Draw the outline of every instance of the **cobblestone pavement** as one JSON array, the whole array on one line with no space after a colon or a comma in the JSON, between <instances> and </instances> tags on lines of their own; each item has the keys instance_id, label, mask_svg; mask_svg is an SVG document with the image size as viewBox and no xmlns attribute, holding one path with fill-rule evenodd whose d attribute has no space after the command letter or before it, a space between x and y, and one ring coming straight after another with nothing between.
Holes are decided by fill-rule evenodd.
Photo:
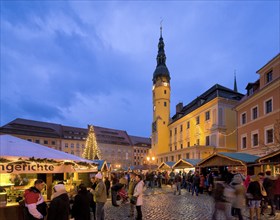
<instances>
[{"instance_id":1,"label":"cobblestone pavement","mask_svg":"<svg viewBox=\"0 0 280 220\"><path fill-rule=\"evenodd\" d=\"M182 195L173 195L170 185L169 188L165 187L162 189L156 189L153 191L150 189L145 190L144 203L142 207L143 220L211 220L213 209L213 201L211 197L205 194L199 194L199 196L193 196L182 189ZM124 204L117 207L113 207L109 199L105 206L105 220L129 220L129 204ZM262 220L280 220L280 215L279 211L275 217L268 217L268 215L262 216ZM247 209L244 214L246 220L249 214ZM224 216L220 216L218 220L225 220Z\"/></svg>"}]
</instances>

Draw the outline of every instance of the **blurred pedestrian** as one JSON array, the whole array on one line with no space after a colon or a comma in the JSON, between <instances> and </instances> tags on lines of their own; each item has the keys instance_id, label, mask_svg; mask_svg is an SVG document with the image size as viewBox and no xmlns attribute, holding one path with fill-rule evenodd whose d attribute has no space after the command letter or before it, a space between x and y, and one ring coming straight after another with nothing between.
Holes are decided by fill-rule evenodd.
<instances>
[{"instance_id":1,"label":"blurred pedestrian","mask_svg":"<svg viewBox=\"0 0 280 220\"><path fill-rule=\"evenodd\" d=\"M175 176L174 182L175 184L174 190L174 194L175 196L178 191L178 195L181 195L181 189L182 179L180 173L177 173Z\"/></svg>"},{"instance_id":2,"label":"blurred pedestrian","mask_svg":"<svg viewBox=\"0 0 280 220\"><path fill-rule=\"evenodd\" d=\"M199 173L200 172L196 171L192 179L192 194L193 196L195 191L196 195L197 197L198 195L199 190L200 178Z\"/></svg>"},{"instance_id":3,"label":"blurred pedestrian","mask_svg":"<svg viewBox=\"0 0 280 220\"><path fill-rule=\"evenodd\" d=\"M257 180L255 181L250 182L250 183L247 190L247 194L249 194L249 200L250 220L252 220L254 219L254 215L256 212L257 220L260 220L261 208L261 203L262 197L261 188L263 188L264 173L260 172L259 174L258 172Z\"/></svg>"},{"instance_id":4,"label":"blurred pedestrian","mask_svg":"<svg viewBox=\"0 0 280 220\"><path fill-rule=\"evenodd\" d=\"M277 177L275 181L275 186L274 190L275 198L274 196L276 206L276 210L280 210L280 174L277 174Z\"/></svg>"},{"instance_id":5,"label":"blurred pedestrian","mask_svg":"<svg viewBox=\"0 0 280 220\"><path fill-rule=\"evenodd\" d=\"M230 214L230 204L225 195L225 183L221 181L217 181L214 188L213 193L214 202L215 202L213 215L212 216L212 220L216 220L217 218L218 212L222 213L224 216L223 220L224 219L227 220L231 220L232 218Z\"/></svg>"},{"instance_id":6,"label":"blurred pedestrian","mask_svg":"<svg viewBox=\"0 0 280 220\"><path fill-rule=\"evenodd\" d=\"M109 193L111 185L111 184L108 177L105 177L105 183L104 181L106 188L106 193L107 197L109 197Z\"/></svg>"},{"instance_id":7,"label":"blurred pedestrian","mask_svg":"<svg viewBox=\"0 0 280 220\"><path fill-rule=\"evenodd\" d=\"M263 182L263 186L267 194L267 196L265 198L265 205L261 208L267 207L267 203L270 204L271 208L270 216L275 216L275 212L274 195L274 180L272 179L271 172L270 170L269 170L265 172L266 175ZM265 210L262 210L262 214L264 211Z\"/></svg>"},{"instance_id":8,"label":"blurred pedestrian","mask_svg":"<svg viewBox=\"0 0 280 220\"><path fill-rule=\"evenodd\" d=\"M70 211L70 207L69 198L65 188L64 184L56 184L53 189L53 193L51 197L51 201L49 206L47 220L67 220L69 219Z\"/></svg>"},{"instance_id":9,"label":"blurred pedestrian","mask_svg":"<svg viewBox=\"0 0 280 220\"><path fill-rule=\"evenodd\" d=\"M94 191L93 190L94 200L96 204L96 219L99 220L103 220L105 219L105 215L104 206L107 200L106 187L104 183L102 178L102 174L101 173L97 173L95 176L97 183L97 185Z\"/></svg>"},{"instance_id":10,"label":"blurred pedestrian","mask_svg":"<svg viewBox=\"0 0 280 220\"><path fill-rule=\"evenodd\" d=\"M90 220L90 204L92 203L93 197L91 193L87 190L86 186L82 183L81 183L78 188L78 194L75 196L73 206L71 212L72 217L76 220Z\"/></svg>"},{"instance_id":11,"label":"blurred pedestrian","mask_svg":"<svg viewBox=\"0 0 280 220\"><path fill-rule=\"evenodd\" d=\"M242 211L245 207L245 199L246 189L242 183L243 183L243 181L240 175L234 175L233 179L232 180L231 185L234 189L235 190L234 192L235 196L233 200L232 201L232 215L235 216L235 215L239 217L238 218L239 220L243 220Z\"/></svg>"}]
</instances>

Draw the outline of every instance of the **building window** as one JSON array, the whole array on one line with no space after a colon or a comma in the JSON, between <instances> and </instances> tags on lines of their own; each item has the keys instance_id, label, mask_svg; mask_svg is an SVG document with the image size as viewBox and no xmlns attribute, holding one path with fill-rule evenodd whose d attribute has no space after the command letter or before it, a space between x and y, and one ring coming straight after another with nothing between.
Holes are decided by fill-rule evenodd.
<instances>
[{"instance_id":1,"label":"building window","mask_svg":"<svg viewBox=\"0 0 280 220\"><path fill-rule=\"evenodd\" d=\"M168 106L167 105L167 102L164 102L164 107Z\"/></svg>"},{"instance_id":2,"label":"building window","mask_svg":"<svg viewBox=\"0 0 280 220\"><path fill-rule=\"evenodd\" d=\"M187 129L191 128L190 127L190 122L188 120L187 125Z\"/></svg>"},{"instance_id":3,"label":"building window","mask_svg":"<svg viewBox=\"0 0 280 220\"><path fill-rule=\"evenodd\" d=\"M271 129L267 129L265 132L267 133L265 135L266 139L265 137L266 141L266 144L270 144L274 142L274 136L273 132L274 132L273 128L269 128Z\"/></svg>"},{"instance_id":4,"label":"building window","mask_svg":"<svg viewBox=\"0 0 280 220\"><path fill-rule=\"evenodd\" d=\"M177 149L177 145L174 146L175 152Z\"/></svg>"},{"instance_id":5,"label":"building window","mask_svg":"<svg viewBox=\"0 0 280 220\"><path fill-rule=\"evenodd\" d=\"M196 124L200 124L200 117L198 115L196 118Z\"/></svg>"},{"instance_id":6,"label":"building window","mask_svg":"<svg viewBox=\"0 0 280 220\"><path fill-rule=\"evenodd\" d=\"M74 148L74 143L71 143L71 148Z\"/></svg>"},{"instance_id":7,"label":"building window","mask_svg":"<svg viewBox=\"0 0 280 220\"><path fill-rule=\"evenodd\" d=\"M252 146L254 147L258 146L258 141L259 143L258 137L258 133L254 133L253 135L252 133Z\"/></svg>"},{"instance_id":8,"label":"building window","mask_svg":"<svg viewBox=\"0 0 280 220\"><path fill-rule=\"evenodd\" d=\"M174 156L171 156L171 161L174 161Z\"/></svg>"},{"instance_id":9,"label":"building window","mask_svg":"<svg viewBox=\"0 0 280 220\"><path fill-rule=\"evenodd\" d=\"M272 112L272 99L268 100L265 102L265 109L266 111L265 110L266 114L267 114L271 112Z\"/></svg>"},{"instance_id":10,"label":"building window","mask_svg":"<svg viewBox=\"0 0 280 220\"><path fill-rule=\"evenodd\" d=\"M246 149L247 147L247 137L245 136L244 135L241 139L241 147L242 149Z\"/></svg>"},{"instance_id":11,"label":"building window","mask_svg":"<svg viewBox=\"0 0 280 220\"><path fill-rule=\"evenodd\" d=\"M170 130L170 137L172 137L172 130Z\"/></svg>"},{"instance_id":12,"label":"building window","mask_svg":"<svg viewBox=\"0 0 280 220\"><path fill-rule=\"evenodd\" d=\"M68 148L68 143L65 143L65 148Z\"/></svg>"},{"instance_id":13,"label":"building window","mask_svg":"<svg viewBox=\"0 0 280 220\"><path fill-rule=\"evenodd\" d=\"M184 131L183 130L183 125L180 125L180 132Z\"/></svg>"},{"instance_id":14,"label":"building window","mask_svg":"<svg viewBox=\"0 0 280 220\"><path fill-rule=\"evenodd\" d=\"M170 151L172 151L172 145L170 148Z\"/></svg>"},{"instance_id":15,"label":"building window","mask_svg":"<svg viewBox=\"0 0 280 220\"><path fill-rule=\"evenodd\" d=\"M76 148L79 148L80 146L80 144L78 142L76 145Z\"/></svg>"},{"instance_id":16,"label":"building window","mask_svg":"<svg viewBox=\"0 0 280 220\"><path fill-rule=\"evenodd\" d=\"M27 141L32 142L32 139L27 139Z\"/></svg>"},{"instance_id":17,"label":"building window","mask_svg":"<svg viewBox=\"0 0 280 220\"><path fill-rule=\"evenodd\" d=\"M38 140L35 140L35 143L40 144L40 140L36 139Z\"/></svg>"},{"instance_id":18,"label":"building window","mask_svg":"<svg viewBox=\"0 0 280 220\"><path fill-rule=\"evenodd\" d=\"M268 83L272 81L272 73L274 72L271 71L267 73L266 76L266 83Z\"/></svg>"},{"instance_id":19,"label":"building window","mask_svg":"<svg viewBox=\"0 0 280 220\"><path fill-rule=\"evenodd\" d=\"M258 115L258 107L254 107L252 110L252 120L253 120L257 119Z\"/></svg>"},{"instance_id":20,"label":"building window","mask_svg":"<svg viewBox=\"0 0 280 220\"><path fill-rule=\"evenodd\" d=\"M241 116L241 124L245 124L246 122L246 113L243 113Z\"/></svg>"},{"instance_id":21,"label":"building window","mask_svg":"<svg viewBox=\"0 0 280 220\"><path fill-rule=\"evenodd\" d=\"M44 144L48 144L48 140L44 140Z\"/></svg>"},{"instance_id":22,"label":"building window","mask_svg":"<svg viewBox=\"0 0 280 220\"><path fill-rule=\"evenodd\" d=\"M205 118L206 122L208 120L210 120L210 111L206 111L208 112L205 112Z\"/></svg>"},{"instance_id":23,"label":"building window","mask_svg":"<svg viewBox=\"0 0 280 220\"><path fill-rule=\"evenodd\" d=\"M183 144L181 144L181 149L183 149Z\"/></svg>"},{"instance_id":24,"label":"building window","mask_svg":"<svg viewBox=\"0 0 280 220\"><path fill-rule=\"evenodd\" d=\"M177 155L177 159L180 160L181 159L181 155L179 155L181 154Z\"/></svg>"},{"instance_id":25,"label":"building window","mask_svg":"<svg viewBox=\"0 0 280 220\"><path fill-rule=\"evenodd\" d=\"M207 136L206 137L205 145L208 146L210 145L210 138L211 137Z\"/></svg>"},{"instance_id":26,"label":"building window","mask_svg":"<svg viewBox=\"0 0 280 220\"><path fill-rule=\"evenodd\" d=\"M190 142L187 142L187 146L190 147Z\"/></svg>"},{"instance_id":27,"label":"building window","mask_svg":"<svg viewBox=\"0 0 280 220\"><path fill-rule=\"evenodd\" d=\"M164 92L165 95L167 93L165 89Z\"/></svg>"},{"instance_id":28,"label":"building window","mask_svg":"<svg viewBox=\"0 0 280 220\"><path fill-rule=\"evenodd\" d=\"M51 143L52 145L56 145L56 141L52 141Z\"/></svg>"},{"instance_id":29,"label":"building window","mask_svg":"<svg viewBox=\"0 0 280 220\"><path fill-rule=\"evenodd\" d=\"M197 139L197 143L196 141L197 145L200 145L200 139Z\"/></svg>"},{"instance_id":30,"label":"building window","mask_svg":"<svg viewBox=\"0 0 280 220\"><path fill-rule=\"evenodd\" d=\"M186 159L189 159L190 155L189 153L186 153Z\"/></svg>"},{"instance_id":31,"label":"building window","mask_svg":"<svg viewBox=\"0 0 280 220\"><path fill-rule=\"evenodd\" d=\"M174 133L176 136L177 132L177 128L175 128Z\"/></svg>"}]
</instances>

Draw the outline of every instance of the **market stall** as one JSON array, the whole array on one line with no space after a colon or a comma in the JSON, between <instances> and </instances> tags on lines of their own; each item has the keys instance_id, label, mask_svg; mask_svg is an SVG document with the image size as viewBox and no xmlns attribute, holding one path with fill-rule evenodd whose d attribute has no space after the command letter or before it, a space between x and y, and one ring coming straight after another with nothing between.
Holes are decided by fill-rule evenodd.
<instances>
[{"instance_id":1,"label":"market stall","mask_svg":"<svg viewBox=\"0 0 280 220\"><path fill-rule=\"evenodd\" d=\"M271 170L273 176L274 175L280 174L280 150L273 152L257 159L256 162L261 166L260 170L264 172L267 170Z\"/></svg>"},{"instance_id":2,"label":"market stall","mask_svg":"<svg viewBox=\"0 0 280 220\"><path fill-rule=\"evenodd\" d=\"M240 173L246 176L248 172L248 174L253 175L254 171L254 166L255 162L259 157L257 156L245 153L228 153L218 152L220 153L215 153L204 159L200 161L197 165L199 168L201 172L206 173L213 171L222 174L226 172L233 172Z\"/></svg>"},{"instance_id":3,"label":"market stall","mask_svg":"<svg viewBox=\"0 0 280 220\"><path fill-rule=\"evenodd\" d=\"M159 165L158 169L161 170L167 171L168 170L172 170L172 168L175 163L176 162L167 161L169 162L163 162Z\"/></svg>"},{"instance_id":4,"label":"market stall","mask_svg":"<svg viewBox=\"0 0 280 220\"><path fill-rule=\"evenodd\" d=\"M175 163L172 167L175 171L180 170L187 172L191 171L190 170L194 171L196 166L201 160L199 159L181 159Z\"/></svg>"},{"instance_id":5,"label":"market stall","mask_svg":"<svg viewBox=\"0 0 280 220\"><path fill-rule=\"evenodd\" d=\"M97 164L92 161L83 158L34 143L9 135L0 135L0 185L6 195L6 201L2 202L2 206L0 208L0 220L9 219L18 219L15 215L20 211L15 207L19 207L17 201L23 197L24 190L32 186L37 178L43 178L46 182L46 190L42 192L42 193L46 200L50 198L52 192L53 180L54 182L53 176L56 174L61 174L60 177L65 180L66 187L70 192L78 183L77 174L85 172L97 172ZM14 217L10 218L12 214Z\"/></svg>"}]
</instances>

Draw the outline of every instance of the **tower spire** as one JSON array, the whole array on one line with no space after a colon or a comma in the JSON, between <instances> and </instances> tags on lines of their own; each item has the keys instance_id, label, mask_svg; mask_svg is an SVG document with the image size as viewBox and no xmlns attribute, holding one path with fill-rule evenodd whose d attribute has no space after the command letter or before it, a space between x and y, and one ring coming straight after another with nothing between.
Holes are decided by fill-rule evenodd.
<instances>
[{"instance_id":1,"label":"tower spire","mask_svg":"<svg viewBox=\"0 0 280 220\"><path fill-rule=\"evenodd\" d=\"M236 70L234 70L234 91L237 92L238 92L236 78Z\"/></svg>"},{"instance_id":2,"label":"tower spire","mask_svg":"<svg viewBox=\"0 0 280 220\"><path fill-rule=\"evenodd\" d=\"M160 26L160 36L158 46L158 54L156 59L157 61L157 65L153 75L153 82L155 83L157 78L163 76L165 76L168 80L169 82L170 78L169 71L166 65L166 57L164 48L165 46L162 35L162 21L161 19Z\"/></svg>"}]
</instances>

